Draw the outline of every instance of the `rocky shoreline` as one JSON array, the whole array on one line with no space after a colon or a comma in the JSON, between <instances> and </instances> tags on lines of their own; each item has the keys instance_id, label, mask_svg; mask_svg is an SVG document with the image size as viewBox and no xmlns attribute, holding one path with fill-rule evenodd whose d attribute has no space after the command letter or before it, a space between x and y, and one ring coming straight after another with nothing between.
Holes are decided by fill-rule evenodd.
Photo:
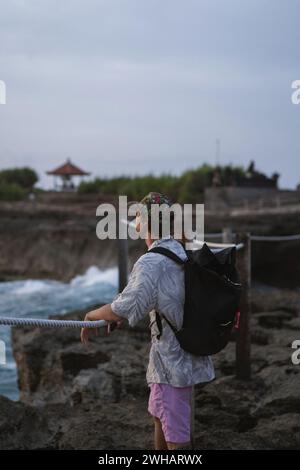
<instances>
[{"instance_id":1,"label":"rocky shoreline","mask_svg":"<svg viewBox=\"0 0 300 470\"><path fill-rule=\"evenodd\" d=\"M149 347L149 332L146 322L133 329L126 327L107 336L103 329L87 349L79 343L79 331L30 328L12 330L14 354L17 362L21 400L17 403L0 396L0 449L152 449L152 423L147 411L148 389L145 380L145 372ZM252 288L252 380L244 382L236 379L234 375L235 342L215 357L217 379L203 388L196 389L195 435L197 449L300 449L300 365L293 365L291 361L291 342L300 338L300 293L285 289L275 289L265 290ZM70 318L82 318L84 312L76 312L66 316Z\"/></svg>"}]
</instances>

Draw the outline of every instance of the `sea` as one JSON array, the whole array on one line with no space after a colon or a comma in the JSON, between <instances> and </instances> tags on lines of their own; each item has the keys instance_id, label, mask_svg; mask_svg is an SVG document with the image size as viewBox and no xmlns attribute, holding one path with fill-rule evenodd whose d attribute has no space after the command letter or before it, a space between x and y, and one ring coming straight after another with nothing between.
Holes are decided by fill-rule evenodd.
<instances>
[{"instance_id":1,"label":"sea","mask_svg":"<svg viewBox=\"0 0 300 470\"><path fill-rule=\"evenodd\" d=\"M117 268L113 268L101 270L95 266L91 266L83 275L77 275L68 283L50 280L41 280L31 279L19 281L3 282L0 283L0 316L22 317L33 318L48 318L49 315L58 314L62 314L79 309L83 309L97 303L110 303L117 292L118 271ZM17 383L17 374L16 365L12 354L11 335L10 326L0 326L0 346L5 346L6 364L0 364L0 395L3 395L13 400L18 400L19 394Z\"/></svg>"}]
</instances>

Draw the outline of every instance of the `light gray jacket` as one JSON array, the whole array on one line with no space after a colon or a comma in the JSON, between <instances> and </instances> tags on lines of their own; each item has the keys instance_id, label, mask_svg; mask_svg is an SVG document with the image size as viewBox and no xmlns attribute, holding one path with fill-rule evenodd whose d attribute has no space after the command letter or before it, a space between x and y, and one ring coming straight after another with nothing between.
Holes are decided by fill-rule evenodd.
<instances>
[{"instance_id":1,"label":"light gray jacket","mask_svg":"<svg viewBox=\"0 0 300 470\"><path fill-rule=\"evenodd\" d=\"M152 341L147 376L147 383L165 383L177 387L183 387L199 383L211 381L215 376L211 357L197 357L183 350L180 346L172 330L165 320L162 320L163 332L159 340L157 336L158 330L155 319L155 310L164 314L173 325L179 329L182 324L185 293L184 284L184 273L183 266L176 263L163 255L156 253L147 253L138 259L133 268L128 284L121 294L116 297L111 306L115 314L128 319L130 325L133 326L146 315L150 314L150 321ZM148 248L161 246L171 250L183 259L187 259L182 245L172 238L157 240Z\"/></svg>"}]
</instances>

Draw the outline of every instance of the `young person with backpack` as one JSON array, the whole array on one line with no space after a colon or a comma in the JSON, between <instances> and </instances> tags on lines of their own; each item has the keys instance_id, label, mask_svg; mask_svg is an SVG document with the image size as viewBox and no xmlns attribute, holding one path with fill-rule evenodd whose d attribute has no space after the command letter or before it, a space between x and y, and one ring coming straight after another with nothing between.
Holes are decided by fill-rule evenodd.
<instances>
[{"instance_id":1,"label":"young person with backpack","mask_svg":"<svg viewBox=\"0 0 300 470\"><path fill-rule=\"evenodd\" d=\"M209 353L217 352L224 347L227 342L237 308L236 297L227 292L222 283L228 273L234 275L232 265L235 260L226 253L218 260L208 248L199 259L191 260L183 245L171 236L154 240L151 237L151 204L171 204L168 198L158 193L150 193L141 202L146 208L149 214L147 236L145 240L148 251L138 259L133 268L127 285L111 304L102 307L87 314L86 320L105 320L109 322L119 322L126 318L132 327L146 316L150 315L151 343L149 362L146 376L150 391L148 410L154 419L154 446L156 450L189 449L191 444L191 402L193 385L212 381L215 376L213 363ZM214 299L212 309L208 298L209 294L215 295L221 291L220 299ZM88 340L88 329L82 329L81 338L85 344ZM208 266L205 276L198 268L202 264ZM227 303L227 316L222 307L222 297ZM204 289L198 284L199 279L204 281ZM206 309L211 320L206 319ZM211 275L210 283L205 280ZM202 298L198 296L198 292L203 294ZM202 319L199 323L199 311ZM208 296L204 291L208 288Z\"/></svg>"}]
</instances>

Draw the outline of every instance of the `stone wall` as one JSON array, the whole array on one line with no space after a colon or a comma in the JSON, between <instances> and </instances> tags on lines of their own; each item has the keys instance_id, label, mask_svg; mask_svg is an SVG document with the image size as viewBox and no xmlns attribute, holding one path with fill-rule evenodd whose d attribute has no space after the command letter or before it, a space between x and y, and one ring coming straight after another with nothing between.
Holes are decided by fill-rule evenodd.
<instances>
[{"instance_id":1,"label":"stone wall","mask_svg":"<svg viewBox=\"0 0 300 470\"><path fill-rule=\"evenodd\" d=\"M227 186L229 187L214 187L206 188L205 193L205 206L207 210L217 211L238 207L246 207L253 208L270 207L293 204L300 204L300 191L286 190L280 190L273 188L254 188Z\"/></svg>"}]
</instances>

